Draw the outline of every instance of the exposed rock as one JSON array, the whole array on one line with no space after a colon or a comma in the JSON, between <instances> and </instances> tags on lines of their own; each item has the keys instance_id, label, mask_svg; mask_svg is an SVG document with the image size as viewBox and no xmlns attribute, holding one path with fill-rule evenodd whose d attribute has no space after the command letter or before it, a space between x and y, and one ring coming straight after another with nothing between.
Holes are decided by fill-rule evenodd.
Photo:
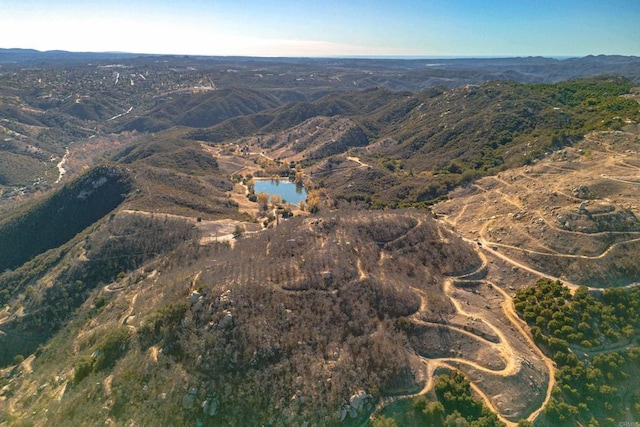
<instances>
[{"instance_id":1,"label":"exposed rock","mask_svg":"<svg viewBox=\"0 0 640 427\"><path fill-rule=\"evenodd\" d=\"M218 401L215 399L206 399L202 404L203 413L206 415L210 416L214 416L217 412L218 406Z\"/></svg>"},{"instance_id":2,"label":"exposed rock","mask_svg":"<svg viewBox=\"0 0 640 427\"><path fill-rule=\"evenodd\" d=\"M345 420L348 413L348 405L345 405L340 408L337 414L337 418L342 422Z\"/></svg>"},{"instance_id":3,"label":"exposed rock","mask_svg":"<svg viewBox=\"0 0 640 427\"><path fill-rule=\"evenodd\" d=\"M304 401L303 394L301 390L296 390L295 394L293 395L292 396L290 400L292 404L299 404L303 402Z\"/></svg>"},{"instance_id":4,"label":"exposed rock","mask_svg":"<svg viewBox=\"0 0 640 427\"><path fill-rule=\"evenodd\" d=\"M231 326L233 322L233 316L229 311L225 311L225 315L224 316L220 321L218 325L221 328L226 328Z\"/></svg>"},{"instance_id":5,"label":"exposed rock","mask_svg":"<svg viewBox=\"0 0 640 427\"><path fill-rule=\"evenodd\" d=\"M191 304L194 304L199 301L202 297L202 295L197 291L193 291L190 296L190 300Z\"/></svg>"},{"instance_id":6,"label":"exposed rock","mask_svg":"<svg viewBox=\"0 0 640 427\"><path fill-rule=\"evenodd\" d=\"M182 404L183 408L188 409L190 409L194 407L197 394L197 388L195 387L191 387L187 393L183 396Z\"/></svg>"},{"instance_id":7,"label":"exposed rock","mask_svg":"<svg viewBox=\"0 0 640 427\"><path fill-rule=\"evenodd\" d=\"M203 309L203 301L201 300L199 300L193 304L191 308L192 312L195 313L201 312Z\"/></svg>"},{"instance_id":8,"label":"exposed rock","mask_svg":"<svg viewBox=\"0 0 640 427\"><path fill-rule=\"evenodd\" d=\"M589 198L593 195L592 194L590 190L587 186L581 185L582 186L575 187L572 191L572 195L575 197L583 199Z\"/></svg>"},{"instance_id":9,"label":"exposed rock","mask_svg":"<svg viewBox=\"0 0 640 427\"><path fill-rule=\"evenodd\" d=\"M353 407L349 407L349 414L350 418L356 418L357 416L357 412Z\"/></svg>"},{"instance_id":10,"label":"exposed rock","mask_svg":"<svg viewBox=\"0 0 640 427\"><path fill-rule=\"evenodd\" d=\"M227 290L223 292L218 299L218 303L223 307L225 307L229 304L230 300L230 296L231 292L230 290Z\"/></svg>"},{"instance_id":11,"label":"exposed rock","mask_svg":"<svg viewBox=\"0 0 640 427\"><path fill-rule=\"evenodd\" d=\"M358 412L362 410L364 407L365 402L368 397L365 391L363 390L359 390L356 394L352 395L350 399L350 407L354 409L354 410Z\"/></svg>"}]
</instances>

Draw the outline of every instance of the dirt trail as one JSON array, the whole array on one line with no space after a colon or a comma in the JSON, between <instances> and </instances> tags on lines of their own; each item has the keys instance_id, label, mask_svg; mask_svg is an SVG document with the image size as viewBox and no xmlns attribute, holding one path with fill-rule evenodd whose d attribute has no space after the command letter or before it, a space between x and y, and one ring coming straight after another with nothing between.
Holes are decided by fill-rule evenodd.
<instances>
[{"instance_id":1,"label":"dirt trail","mask_svg":"<svg viewBox=\"0 0 640 427\"><path fill-rule=\"evenodd\" d=\"M357 261L357 267L359 274L359 280L364 280L368 278L368 274L364 271L362 264L362 262L360 258L358 258Z\"/></svg>"},{"instance_id":2,"label":"dirt trail","mask_svg":"<svg viewBox=\"0 0 640 427\"><path fill-rule=\"evenodd\" d=\"M570 290L575 291L579 285L575 284L551 275L544 273L518 261L514 260L503 254L497 251L492 250L486 247L482 248L486 251L491 251L492 256L498 257L509 264L531 273L542 278L546 278L554 281L559 280L563 282ZM494 245L494 243L481 239L483 246L490 245ZM546 254L552 256L557 256L554 254ZM520 247L515 249L521 249Z\"/></svg>"},{"instance_id":3,"label":"dirt trail","mask_svg":"<svg viewBox=\"0 0 640 427\"><path fill-rule=\"evenodd\" d=\"M530 273L536 277L562 281L574 294L579 285L552 275L520 258L518 254L532 254L559 259L576 259L603 263L612 258L614 253L629 244L637 245L640 240L639 232L632 228L627 231L616 231L615 227L605 228L589 233L579 228L566 230L557 226L554 219L559 212L574 210L586 199L576 197L576 184L582 184L592 191L592 199L614 206L614 213L626 208L637 215L637 184L640 184L639 167L628 163L623 159L636 160L638 154L611 150L616 141L606 146L608 136L604 135L604 142L594 141L604 147L599 150L588 147L592 154L584 157L578 146L567 150L569 160L555 156L532 165L478 180L472 187L459 190L457 195L435 207L439 222L453 234L472 244L479 255L491 259L494 264L488 268L490 276L479 280L473 275L450 278L445 283L444 290L459 314L470 313L484 322L493 332L504 331L503 335L498 334L502 348L501 359L513 361L506 369L492 371L492 375L505 375L518 369L518 361L512 359L527 353L535 355L537 374L549 373L543 402L527 417L531 422L538 417L548 402L555 383L556 366L552 360L544 355L531 336L528 325L516 313L512 298L500 285L517 282L517 276ZM452 285L466 282L490 286L495 292L504 315L498 317L479 306L463 305L470 300L463 294L452 293ZM555 248L552 238L577 247L590 239L603 240L603 236L607 241L597 251L582 255ZM466 365L487 373L471 360L444 358L424 362L430 374L439 366L453 365L464 370ZM472 380L473 389L495 410L491 403L501 399L496 396L491 398L482 392L483 384ZM517 221L506 220L516 214L514 208L528 216ZM487 231L494 224L503 241ZM601 291L607 288L587 287L591 291ZM532 368L524 359L522 369ZM640 283L632 283L624 288L638 287ZM578 354L583 352L580 347L575 347ZM622 344L617 348L624 348L629 344ZM544 222L541 226L538 218L542 218ZM601 216L612 214L609 210ZM429 391L427 386L420 393ZM502 419L508 425L514 424ZM504 328L508 325L511 332Z\"/></svg>"},{"instance_id":4,"label":"dirt trail","mask_svg":"<svg viewBox=\"0 0 640 427\"><path fill-rule=\"evenodd\" d=\"M555 364L541 352L526 329L526 324L517 316L511 297L498 286L487 280L474 280L468 279L485 270L488 264L487 258L480 248L473 242L465 239L474 245L476 252L483 262L475 271L458 276L448 278L444 281L443 292L450 300L459 315L478 319L486 325L498 338L498 343L486 343L495 349L504 363L504 368L498 370L485 367L471 360L460 358L431 358L419 357L425 366L428 379L420 392L398 396L392 396L381 399L372 415L371 419L385 407L399 399L412 398L430 392L434 385L433 377L438 368L457 370L452 364L464 365L488 374L507 377L517 374L521 368L521 362L514 348L510 343L510 339L495 325L484 316L482 310L471 312L464 308L460 301L456 297L457 291L453 284L455 280L460 283L471 281L489 284L500 293L503 299L501 307L507 320L513 327L515 332L525 340L529 349L544 361L548 374L548 382L545 398L541 406L529 415L527 419L531 421L535 420L551 397L551 391L554 385ZM508 426L516 426L516 423L505 418L487 394L479 385L471 380L471 386L474 391L493 412ZM421 324L433 324L420 319L421 315L427 311L427 298L423 291L416 289L421 298L420 310L411 316L412 321ZM457 326L438 323L437 326L449 328L477 339L482 338Z\"/></svg>"},{"instance_id":5,"label":"dirt trail","mask_svg":"<svg viewBox=\"0 0 640 427\"><path fill-rule=\"evenodd\" d=\"M516 313L512 298L502 289L498 286L494 285L493 288L502 294L504 298L502 306L504 312L511 323L526 340L531 350L539 356L544 362L549 374L549 381L547 387L546 395L544 400L540 407L527 418L530 421L534 421L544 409L551 397L552 390L555 384L555 379L556 367L554 362L544 354L536 344L528 330L528 326Z\"/></svg>"},{"instance_id":6,"label":"dirt trail","mask_svg":"<svg viewBox=\"0 0 640 427\"><path fill-rule=\"evenodd\" d=\"M485 319L481 311L471 313L463 309L461 304L455 297L455 291L453 285L453 279L449 278L444 282L444 292L450 299L456 309L457 313L469 318L474 317L480 320L498 337L499 342L494 345L505 364L505 368L499 371L489 369L474 362L463 359L455 358L444 358L440 360L454 361L466 364L485 372L507 376L512 374L517 370L517 366L512 348L508 343L507 339L500 329L496 327Z\"/></svg>"},{"instance_id":7,"label":"dirt trail","mask_svg":"<svg viewBox=\"0 0 640 427\"><path fill-rule=\"evenodd\" d=\"M347 159L348 160L358 163L360 166L361 167L366 167L364 168L370 167L370 165L361 161L358 157L348 156Z\"/></svg>"},{"instance_id":8,"label":"dirt trail","mask_svg":"<svg viewBox=\"0 0 640 427\"><path fill-rule=\"evenodd\" d=\"M602 254L595 256L578 255L555 253L545 253L514 246L485 240L481 235L480 240L483 246L483 249L492 255L499 258L513 266L523 269L540 277L549 279L554 281L559 280L573 293L580 285L568 281L555 276L544 273L509 257L499 251L490 249L490 247L501 247L537 254L553 257L566 258L577 258L590 260L601 259L605 257L618 246L629 243L638 242L640 238L632 239L614 243L607 248ZM605 287L586 287L590 291L602 291L609 288ZM621 287L626 289L640 286L640 283L634 283ZM473 242L472 240L462 237L464 241Z\"/></svg>"},{"instance_id":9,"label":"dirt trail","mask_svg":"<svg viewBox=\"0 0 640 427\"><path fill-rule=\"evenodd\" d=\"M625 177L616 176L612 176L603 174L599 175L603 178L623 183L635 185L639 185L640 183L640 178L636 178L634 179L638 179L636 181L632 181L628 179L630 178L634 178L635 177L629 177L623 176ZM627 178L627 179L623 179L623 178Z\"/></svg>"}]
</instances>

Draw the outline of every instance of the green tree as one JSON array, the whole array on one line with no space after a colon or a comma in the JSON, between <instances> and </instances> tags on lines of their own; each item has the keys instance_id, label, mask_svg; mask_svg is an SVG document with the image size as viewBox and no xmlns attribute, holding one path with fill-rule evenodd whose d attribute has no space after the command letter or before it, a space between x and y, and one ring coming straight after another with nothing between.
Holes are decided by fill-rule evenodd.
<instances>
[{"instance_id":1,"label":"green tree","mask_svg":"<svg viewBox=\"0 0 640 427\"><path fill-rule=\"evenodd\" d=\"M445 425L448 427L468 427L469 423L458 411L454 411L446 417L445 421Z\"/></svg>"},{"instance_id":2,"label":"green tree","mask_svg":"<svg viewBox=\"0 0 640 427\"><path fill-rule=\"evenodd\" d=\"M443 405L439 402L435 402L431 401L423 409L423 413L426 417L427 425L431 426L438 427L443 425L445 413L445 409Z\"/></svg>"},{"instance_id":3,"label":"green tree","mask_svg":"<svg viewBox=\"0 0 640 427\"><path fill-rule=\"evenodd\" d=\"M398 427L397 423L396 422L393 418L382 415L375 418L372 423L373 427Z\"/></svg>"}]
</instances>

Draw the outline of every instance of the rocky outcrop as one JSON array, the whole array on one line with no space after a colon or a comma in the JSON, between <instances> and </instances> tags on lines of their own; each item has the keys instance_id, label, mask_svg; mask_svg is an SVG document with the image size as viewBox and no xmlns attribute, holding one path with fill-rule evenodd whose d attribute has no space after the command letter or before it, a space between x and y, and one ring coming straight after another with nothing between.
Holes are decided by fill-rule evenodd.
<instances>
[{"instance_id":1,"label":"rocky outcrop","mask_svg":"<svg viewBox=\"0 0 640 427\"><path fill-rule=\"evenodd\" d=\"M184 409L189 409L194 408L198 390L196 387L191 387L183 397L182 401L182 405Z\"/></svg>"},{"instance_id":2,"label":"rocky outcrop","mask_svg":"<svg viewBox=\"0 0 640 427\"><path fill-rule=\"evenodd\" d=\"M348 417L353 419L356 418L363 413L369 410L371 406L370 404L371 396L367 394L364 390L360 390L350 397L349 402L341 406L336 415L338 419L342 422Z\"/></svg>"}]
</instances>

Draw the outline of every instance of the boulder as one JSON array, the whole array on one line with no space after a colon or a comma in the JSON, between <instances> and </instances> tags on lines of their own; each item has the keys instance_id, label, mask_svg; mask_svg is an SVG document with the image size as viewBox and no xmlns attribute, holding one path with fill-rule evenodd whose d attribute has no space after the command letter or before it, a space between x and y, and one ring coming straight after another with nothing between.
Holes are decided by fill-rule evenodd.
<instances>
[{"instance_id":1,"label":"boulder","mask_svg":"<svg viewBox=\"0 0 640 427\"><path fill-rule=\"evenodd\" d=\"M365 391L364 390L360 390L355 394L351 396L349 403L351 408L357 412L359 412L363 409L366 402L367 397L368 397Z\"/></svg>"},{"instance_id":2,"label":"boulder","mask_svg":"<svg viewBox=\"0 0 640 427\"><path fill-rule=\"evenodd\" d=\"M349 409L349 415L352 419L357 417L357 412L354 408L350 406Z\"/></svg>"},{"instance_id":3,"label":"boulder","mask_svg":"<svg viewBox=\"0 0 640 427\"><path fill-rule=\"evenodd\" d=\"M202 311L203 309L203 301L201 300L197 300L194 304L193 302L191 309L193 313L197 313Z\"/></svg>"},{"instance_id":4,"label":"boulder","mask_svg":"<svg viewBox=\"0 0 640 427\"><path fill-rule=\"evenodd\" d=\"M590 198L592 195L590 189L586 186L582 185L575 187L572 191L572 195L575 197L583 199Z\"/></svg>"},{"instance_id":5,"label":"boulder","mask_svg":"<svg viewBox=\"0 0 640 427\"><path fill-rule=\"evenodd\" d=\"M343 406L342 406L337 413L337 418L342 422L345 420L349 411L348 410L349 406L347 405Z\"/></svg>"},{"instance_id":6,"label":"boulder","mask_svg":"<svg viewBox=\"0 0 640 427\"><path fill-rule=\"evenodd\" d=\"M218 401L215 399L208 399L204 401L202 405L203 413L208 416L214 417L217 412L218 406Z\"/></svg>"},{"instance_id":7,"label":"boulder","mask_svg":"<svg viewBox=\"0 0 640 427\"><path fill-rule=\"evenodd\" d=\"M202 295L197 291L193 291L190 296L190 300L191 304L194 304L201 299Z\"/></svg>"},{"instance_id":8,"label":"boulder","mask_svg":"<svg viewBox=\"0 0 640 427\"><path fill-rule=\"evenodd\" d=\"M231 326L233 322L233 316L229 311L225 311L225 315L224 316L220 321L218 325L221 328L227 328Z\"/></svg>"},{"instance_id":9,"label":"boulder","mask_svg":"<svg viewBox=\"0 0 640 427\"><path fill-rule=\"evenodd\" d=\"M197 394L197 388L195 387L191 387L188 391L183 397L182 404L183 408L188 409L190 409L194 407Z\"/></svg>"}]
</instances>

